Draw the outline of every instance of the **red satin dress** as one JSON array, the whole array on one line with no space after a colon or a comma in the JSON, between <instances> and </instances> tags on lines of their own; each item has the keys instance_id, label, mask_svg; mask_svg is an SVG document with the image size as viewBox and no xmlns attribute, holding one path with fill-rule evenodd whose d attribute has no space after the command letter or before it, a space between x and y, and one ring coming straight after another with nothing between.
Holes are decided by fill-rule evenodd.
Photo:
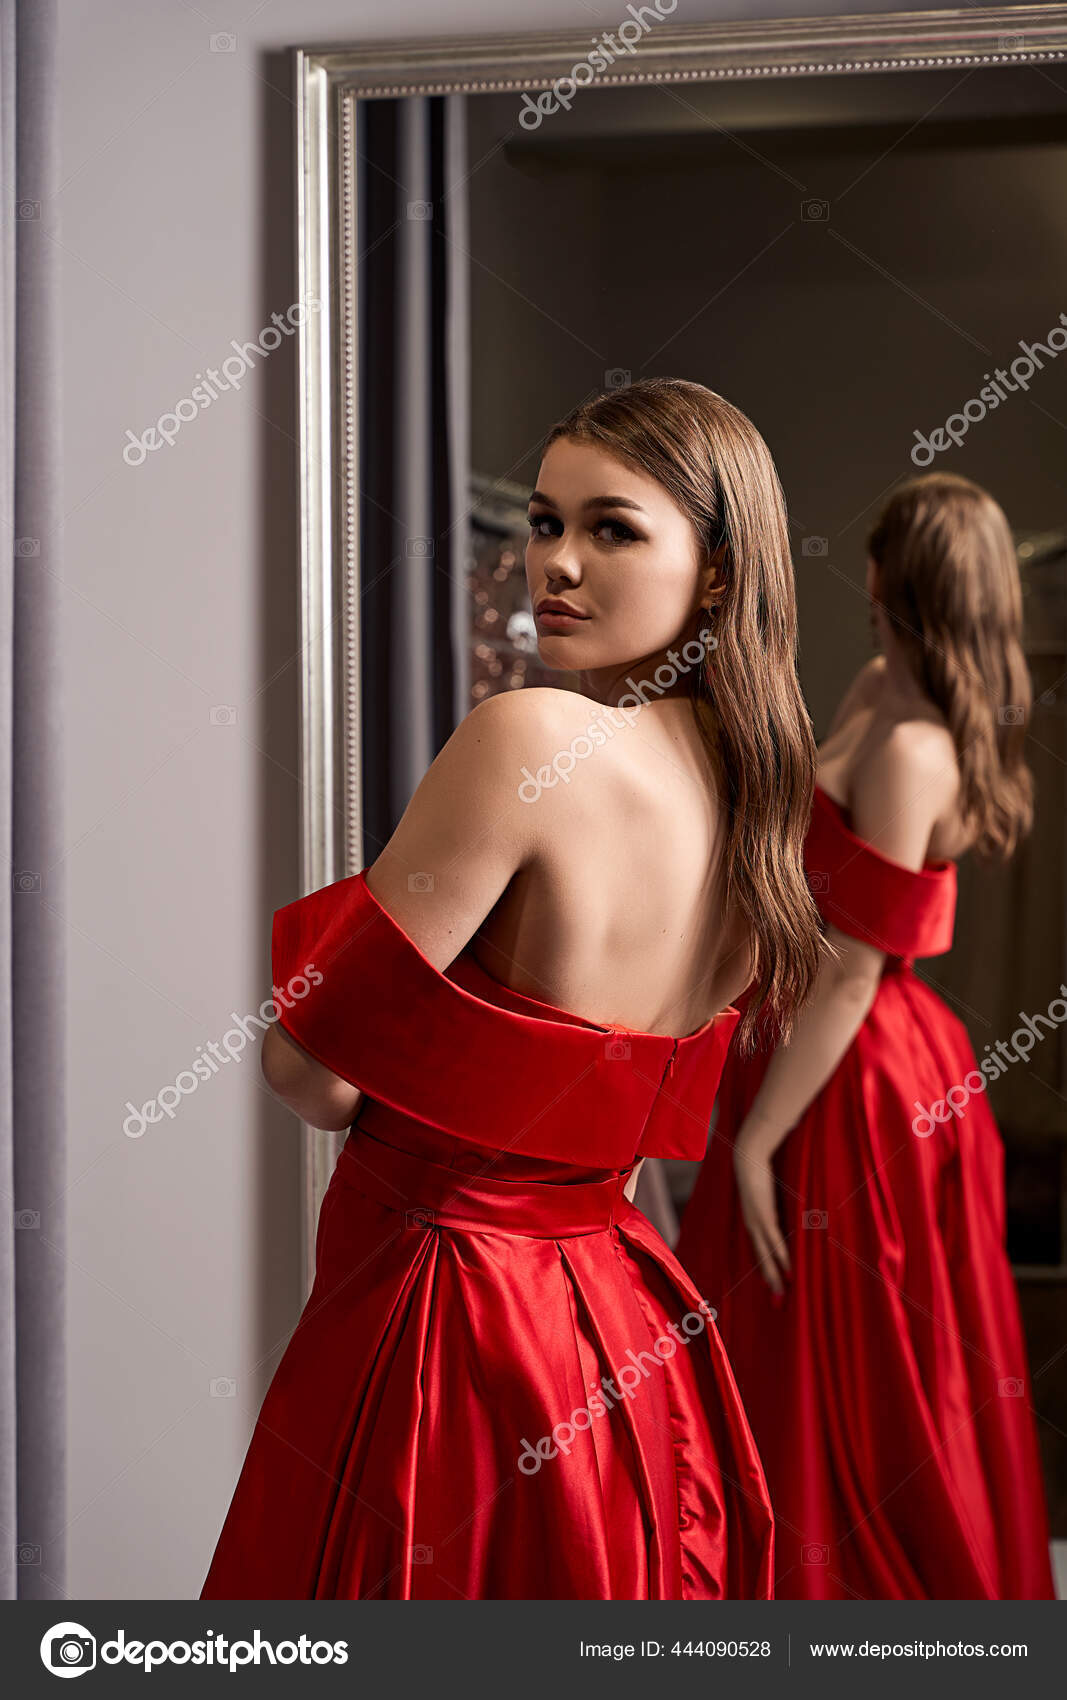
<instances>
[{"instance_id":1,"label":"red satin dress","mask_svg":"<svg viewBox=\"0 0 1067 1700\"><path fill-rule=\"evenodd\" d=\"M851 831L846 811L818 788L804 854L813 895L826 922L889 953L874 1005L840 1065L774 1155L778 1208L794 1274L779 1305L766 1285L740 1214L732 1163L733 1140L767 1068L769 1052L726 1061L711 1144L683 1220L677 1254L713 1306L765 1468L776 1518L776 1597L804 1599L1055 1599L1026 1353L1005 1242L1003 1146L984 1091L975 1090L961 1113L939 1123L919 1117L977 1067L964 1025L913 970L914 959L945 953L951 944L956 900L956 863L935 861L914 872L882 854Z\"/></svg>"},{"instance_id":2,"label":"red satin dress","mask_svg":"<svg viewBox=\"0 0 1067 1700\"><path fill-rule=\"evenodd\" d=\"M354 875L276 911L273 934L275 997L295 989L279 1019L304 1048L366 1094L337 1163L318 1217L314 1287L267 1392L201 1594L209 1598L488 1599L766 1599L772 1596L773 1520L761 1465L711 1313L656 1231L622 1194L637 1156L701 1157L723 1060L740 1013L732 1006L691 1035L677 1039L600 1025L504 987L465 952L442 974Z\"/></svg>"}]
</instances>

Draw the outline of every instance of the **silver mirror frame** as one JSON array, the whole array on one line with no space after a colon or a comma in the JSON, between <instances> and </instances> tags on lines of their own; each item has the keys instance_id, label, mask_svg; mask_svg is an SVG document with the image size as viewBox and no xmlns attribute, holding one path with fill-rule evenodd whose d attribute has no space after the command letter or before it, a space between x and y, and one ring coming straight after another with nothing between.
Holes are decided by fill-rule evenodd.
<instances>
[{"instance_id":1,"label":"silver mirror frame","mask_svg":"<svg viewBox=\"0 0 1067 1700\"><path fill-rule=\"evenodd\" d=\"M358 346L355 117L357 100L415 95L542 91L587 57L590 39L588 31L389 42L295 50L297 300L322 302L322 311L304 314L298 342L301 716L301 890L308 893L363 868L359 742L360 716ZM1067 60L1067 5L1022 6L680 26L667 22L632 57L597 76L598 87L1038 64ZM305 1288L312 1284L317 1213L343 1137L306 1128L303 1181L303 1253Z\"/></svg>"}]
</instances>

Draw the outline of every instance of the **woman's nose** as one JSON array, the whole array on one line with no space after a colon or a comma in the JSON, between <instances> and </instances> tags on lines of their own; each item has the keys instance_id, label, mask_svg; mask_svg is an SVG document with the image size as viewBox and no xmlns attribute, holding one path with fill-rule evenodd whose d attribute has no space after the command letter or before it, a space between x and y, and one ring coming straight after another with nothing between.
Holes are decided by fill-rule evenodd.
<instances>
[{"instance_id":1,"label":"woman's nose","mask_svg":"<svg viewBox=\"0 0 1067 1700\"><path fill-rule=\"evenodd\" d=\"M545 576L552 580L559 579L573 584L581 577L581 567L575 551L570 543L563 538L559 538L554 549L548 555L545 562Z\"/></svg>"}]
</instances>

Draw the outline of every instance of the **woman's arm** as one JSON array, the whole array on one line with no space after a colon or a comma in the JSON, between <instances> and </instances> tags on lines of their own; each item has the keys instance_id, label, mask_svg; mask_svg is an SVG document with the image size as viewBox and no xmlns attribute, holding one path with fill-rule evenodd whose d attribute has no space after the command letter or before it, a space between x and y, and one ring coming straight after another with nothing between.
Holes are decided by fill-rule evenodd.
<instances>
[{"instance_id":1,"label":"woman's arm","mask_svg":"<svg viewBox=\"0 0 1067 1700\"><path fill-rule=\"evenodd\" d=\"M822 962L812 997L800 1013L789 1043L778 1047L734 1143L734 1164L744 1217L769 1283L776 1292L782 1291L778 1269L789 1270L788 1252L777 1219L771 1158L839 1066L869 1012L877 992L885 960L885 952L830 925L826 934L834 955ZM954 758L940 729L916 721L897 725L879 749L855 775L851 791L852 824L857 835L903 865L916 870L922 867L933 826L956 779Z\"/></svg>"},{"instance_id":2,"label":"woman's arm","mask_svg":"<svg viewBox=\"0 0 1067 1700\"><path fill-rule=\"evenodd\" d=\"M645 1159L641 1157L635 1164L623 1189L626 1200L633 1203L639 1176Z\"/></svg>"},{"instance_id":3,"label":"woman's arm","mask_svg":"<svg viewBox=\"0 0 1067 1700\"><path fill-rule=\"evenodd\" d=\"M790 1042L777 1048L735 1143L770 1157L833 1075L871 1009L878 987L886 955L879 950L829 925L825 934L834 954L821 963L814 992L797 1019Z\"/></svg>"},{"instance_id":4,"label":"woman's arm","mask_svg":"<svg viewBox=\"0 0 1067 1700\"><path fill-rule=\"evenodd\" d=\"M565 786L529 805L518 796L524 764L535 766L570 737L577 710L567 692L538 689L491 697L472 710L458 726L423 777L388 844L366 872L367 888L437 969L443 970L460 953L494 906L515 872L536 856ZM315 1127L338 1132L352 1124L362 1093L313 1057L276 1022L264 1036L261 1065L266 1084L292 1111Z\"/></svg>"},{"instance_id":5,"label":"woman's arm","mask_svg":"<svg viewBox=\"0 0 1067 1700\"><path fill-rule=\"evenodd\" d=\"M344 1131L354 1121L362 1095L358 1089L321 1063L302 1047L280 1023L276 1021L265 1032L261 1054L261 1072L270 1090L298 1116L314 1127L328 1131Z\"/></svg>"}]
</instances>

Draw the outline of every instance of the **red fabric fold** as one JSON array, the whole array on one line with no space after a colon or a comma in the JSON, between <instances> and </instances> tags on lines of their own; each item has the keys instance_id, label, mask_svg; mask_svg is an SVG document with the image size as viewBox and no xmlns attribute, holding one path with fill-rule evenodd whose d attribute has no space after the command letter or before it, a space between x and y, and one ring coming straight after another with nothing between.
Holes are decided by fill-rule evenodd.
<instances>
[{"instance_id":1,"label":"red fabric fold","mask_svg":"<svg viewBox=\"0 0 1067 1700\"><path fill-rule=\"evenodd\" d=\"M922 870L911 870L884 855L851 831L846 810L818 786L805 847L805 863L813 896L823 918L851 936L869 943L897 958L911 961L944 953L951 949L957 891L956 863L945 861L928 862Z\"/></svg>"},{"instance_id":2,"label":"red fabric fold","mask_svg":"<svg viewBox=\"0 0 1067 1700\"><path fill-rule=\"evenodd\" d=\"M442 975L369 891L362 872L297 900L274 913L272 970L280 1023L311 1055L375 1099L456 1137L546 1159L574 1160L577 1128L581 1130L579 1162L605 1167L626 1168L637 1154L697 1159L703 1156L714 1096L738 1011L731 1005L693 1034L674 1039L587 1020L502 986L466 953Z\"/></svg>"}]
</instances>

